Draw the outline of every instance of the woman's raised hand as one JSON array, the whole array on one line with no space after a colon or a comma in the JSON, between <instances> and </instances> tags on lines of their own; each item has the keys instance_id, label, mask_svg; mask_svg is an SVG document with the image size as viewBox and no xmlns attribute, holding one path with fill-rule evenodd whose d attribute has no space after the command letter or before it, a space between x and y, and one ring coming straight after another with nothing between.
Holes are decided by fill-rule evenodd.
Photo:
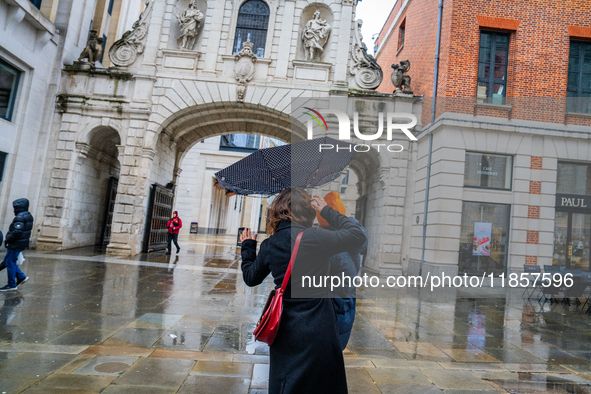
<instances>
[{"instance_id":1,"label":"woman's raised hand","mask_svg":"<svg viewBox=\"0 0 591 394\"><path fill-rule=\"evenodd\" d=\"M311 200L312 200L311 203L312 207L318 212L321 212L323 208L327 206L327 204L325 200L321 196L315 195L314 195Z\"/></svg>"},{"instance_id":2,"label":"woman's raised hand","mask_svg":"<svg viewBox=\"0 0 591 394\"><path fill-rule=\"evenodd\" d=\"M255 234L254 237L252 236L251 229L249 228L245 228L241 234L239 238L239 242L241 243L246 240L255 240L256 242L258 234Z\"/></svg>"}]
</instances>

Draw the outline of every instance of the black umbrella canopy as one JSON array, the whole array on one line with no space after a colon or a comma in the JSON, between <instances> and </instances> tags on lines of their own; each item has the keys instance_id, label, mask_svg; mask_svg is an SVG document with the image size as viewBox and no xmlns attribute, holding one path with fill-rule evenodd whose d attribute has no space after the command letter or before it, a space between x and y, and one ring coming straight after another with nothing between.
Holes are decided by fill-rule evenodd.
<instances>
[{"instance_id":1,"label":"black umbrella canopy","mask_svg":"<svg viewBox=\"0 0 591 394\"><path fill-rule=\"evenodd\" d=\"M329 137L320 138L271 148L261 149L215 174L221 187L241 195L260 194L275 194L288 187L295 187L304 188L321 186L337 178L349 163L355 153L353 147L350 143L336 140Z\"/></svg>"}]
</instances>

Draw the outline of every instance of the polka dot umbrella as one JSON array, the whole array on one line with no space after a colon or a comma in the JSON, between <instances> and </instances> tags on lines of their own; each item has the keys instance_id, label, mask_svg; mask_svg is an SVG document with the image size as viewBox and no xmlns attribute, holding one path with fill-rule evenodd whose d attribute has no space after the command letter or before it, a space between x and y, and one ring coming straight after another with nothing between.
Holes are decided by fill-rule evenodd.
<instances>
[{"instance_id":1,"label":"polka dot umbrella","mask_svg":"<svg viewBox=\"0 0 591 394\"><path fill-rule=\"evenodd\" d=\"M246 157L215 174L220 186L232 192L243 195L262 194L266 195L275 194L288 187L304 188L321 186L337 178L350 162L355 152L352 144L326 137L264 149L260 149Z\"/></svg>"}]
</instances>

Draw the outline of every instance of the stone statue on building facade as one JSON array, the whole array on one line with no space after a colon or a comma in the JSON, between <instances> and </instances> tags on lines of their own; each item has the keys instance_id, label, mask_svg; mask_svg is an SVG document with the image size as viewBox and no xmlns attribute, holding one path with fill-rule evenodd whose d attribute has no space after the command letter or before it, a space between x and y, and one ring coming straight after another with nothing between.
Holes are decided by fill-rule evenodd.
<instances>
[{"instance_id":1,"label":"stone statue on building facade","mask_svg":"<svg viewBox=\"0 0 591 394\"><path fill-rule=\"evenodd\" d=\"M146 38L148 31L148 20L154 4L154 0L146 0L144 10L140 15L139 19L133 24L132 29L124 33L122 37L112 45L109 51L109 57L112 63L116 66L123 67L127 67L133 64L137 59L138 55L142 54L144 50L144 39Z\"/></svg>"},{"instance_id":2,"label":"stone statue on building facade","mask_svg":"<svg viewBox=\"0 0 591 394\"><path fill-rule=\"evenodd\" d=\"M187 9L181 13L175 15L179 22L180 26L180 34L177 40L181 41L179 48L183 50L192 50L194 46L197 37L200 24L204 17L203 13L197 9L196 0L191 0Z\"/></svg>"},{"instance_id":3,"label":"stone statue on building facade","mask_svg":"<svg viewBox=\"0 0 591 394\"><path fill-rule=\"evenodd\" d=\"M306 56L306 60L311 61L319 61L329 37L331 30L331 25L321 18L320 10L316 10L312 19L307 22L302 33L302 39L304 43L304 48Z\"/></svg>"},{"instance_id":4,"label":"stone statue on building facade","mask_svg":"<svg viewBox=\"0 0 591 394\"><path fill-rule=\"evenodd\" d=\"M98 36L97 30L92 29L90 32L88 37L86 46L77 61L82 63L83 59L87 59L87 62L93 65L100 59L103 53L103 38Z\"/></svg>"},{"instance_id":5,"label":"stone statue on building facade","mask_svg":"<svg viewBox=\"0 0 591 394\"><path fill-rule=\"evenodd\" d=\"M234 68L235 78L237 82L237 101L243 102L245 96L247 83L251 81L256 70L255 68L255 64L257 60L257 56L253 53L252 49L254 45L248 38L247 41L243 43L243 49L235 55L235 64Z\"/></svg>"},{"instance_id":6,"label":"stone statue on building facade","mask_svg":"<svg viewBox=\"0 0 591 394\"><path fill-rule=\"evenodd\" d=\"M378 88L383 79L383 72L381 68L374 58L367 53L367 47L363 41L363 37L361 33L361 29L363 21L360 19L356 21L355 38L351 54L352 58L352 63L349 71L351 75L355 76L355 81L359 88L364 89L369 89L374 90Z\"/></svg>"},{"instance_id":7,"label":"stone statue on building facade","mask_svg":"<svg viewBox=\"0 0 591 394\"><path fill-rule=\"evenodd\" d=\"M410 84L411 84L411 77L406 74L410 68L410 60L404 60L400 62L400 65L396 64L392 64L391 66L394 70L391 76L391 81L395 88L394 93L413 94Z\"/></svg>"}]
</instances>

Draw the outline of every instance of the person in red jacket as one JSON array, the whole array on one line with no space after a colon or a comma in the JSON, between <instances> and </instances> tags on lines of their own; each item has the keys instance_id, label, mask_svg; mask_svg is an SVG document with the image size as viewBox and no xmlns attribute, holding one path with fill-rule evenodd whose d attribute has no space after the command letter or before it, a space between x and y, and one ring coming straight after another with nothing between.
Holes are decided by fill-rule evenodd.
<instances>
[{"instance_id":1,"label":"person in red jacket","mask_svg":"<svg viewBox=\"0 0 591 394\"><path fill-rule=\"evenodd\" d=\"M180 250L178 243L178 235L180 230L182 226L182 221L178 215L178 211L173 211L173 217L169 220L167 224L168 230L168 244L166 256L171 254L171 242L175 242L174 243L177 249L176 253L178 254Z\"/></svg>"}]
</instances>

